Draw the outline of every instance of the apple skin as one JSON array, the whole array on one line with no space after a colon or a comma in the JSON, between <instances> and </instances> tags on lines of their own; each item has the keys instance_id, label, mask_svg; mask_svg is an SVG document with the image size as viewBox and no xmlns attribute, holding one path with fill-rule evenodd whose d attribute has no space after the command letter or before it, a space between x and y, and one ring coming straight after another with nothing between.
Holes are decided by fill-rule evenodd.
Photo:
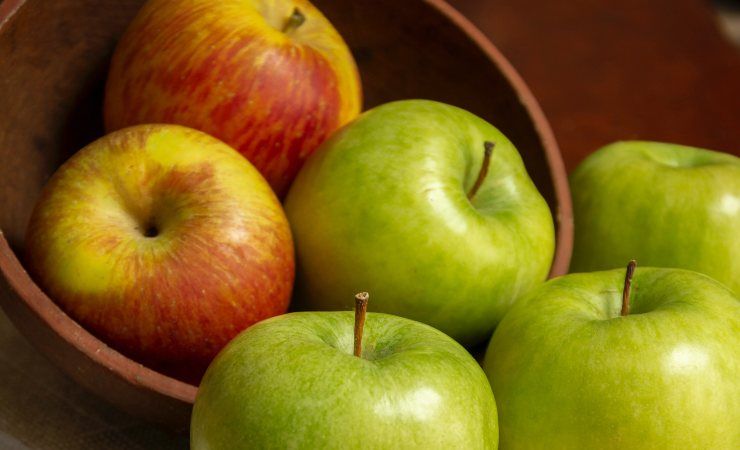
<instances>
[{"instance_id":1,"label":"apple skin","mask_svg":"<svg viewBox=\"0 0 740 450\"><path fill-rule=\"evenodd\" d=\"M209 368L198 391L191 422L191 448L211 450L241 448L278 449L347 449L351 448L444 449L496 449L498 437L496 405L485 375L475 360L455 341L432 327L392 315L368 312L364 330L362 358L353 355L354 320L352 312L296 312L263 321L242 333L220 353Z\"/></svg>"},{"instance_id":2,"label":"apple skin","mask_svg":"<svg viewBox=\"0 0 740 450\"><path fill-rule=\"evenodd\" d=\"M483 364L491 382L499 412L501 447L509 449L739 449L740 442L740 300L726 287L704 275L693 271L638 267L634 273L630 315L620 317L624 269L567 275L546 283L516 305L502 321L493 336Z\"/></svg>"},{"instance_id":3,"label":"apple skin","mask_svg":"<svg viewBox=\"0 0 740 450\"><path fill-rule=\"evenodd\" d=\"M201 130L222 140L239 151L263 174L280 198L284 195L303 162L333 131L356 116L360 111L362 99L359 75L351 53L339 34L322 14L306 0L149 0L130 25L117 47L112 60L106 88L104 108L105 123L108 131L143 123L175 123ZM297 6L305 18L305 23L285 34L281 29Z\"/></svg>"},{"instance_id":4,"label":"apple skin","mask_svg":"<svg viewBox=\"0 0 740 450\"><path fill-rule=\"evenodd\" d=\"M243 329L260 320L287 311L294 275L294 254L289 227L280 204L263 177L233 149L202 132L175 125L142 125L114 132L81 149L56 172L45 187L31 217L26 238L27 265L35 280L67 313L108 344L147 365L184 378L198 379L217 352Z\"/></svg>"},{"instance_id":5,"label":"apple skin","mask_svg":"<svg viewBox=\"0 0 740 450\"><path fill-rule=\"evenodd\" d=\"M653 142L630 141L614 143L599 150L583 161L570 178L576 229L571 271L605 270L620 267L628 260L635 259L643 265L689 269L704 273L727 285L736 293L740 293L740 158L728 154L678 145Z\"/></svg>"},{"instance_id":6,"label":"apple skin","mask_svg":"<svg viewBox=\"0 0 740 450\"><path fill-rule=\"evenodd\" d=\"M432 325L467 346L485 341L513 302L547 277L554 251L554 228L550 210L532 182L515 147L499 130L469 112L449 105L425 100L408 100L386 104L365 113L330 138L306 163L286 198L285 208L295 237L298 273L294 298L297 308L332 310L351 309L352 294L359 288L373 293L373 310L403 316ZM466 194L478 176L483 158L485 140L495 144L487 177L471 203Z\"/></svg>"}]
</instances>

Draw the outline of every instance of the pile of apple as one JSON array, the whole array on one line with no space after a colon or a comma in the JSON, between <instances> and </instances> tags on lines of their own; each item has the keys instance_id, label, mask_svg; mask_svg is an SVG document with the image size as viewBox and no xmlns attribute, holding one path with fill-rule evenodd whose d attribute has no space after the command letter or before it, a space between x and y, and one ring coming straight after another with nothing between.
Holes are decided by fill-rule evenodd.
<instances>
[{"instance_id":1,"label":"pile of apple","mask_svg":"<svg viewBox=\"0 0 740 450\"><path fill-rule=\"evenodd\" d=\"M571 176L577 232L573 268L580 272L545 282L554 251L554 226L550 210L528 175L516 148L498 129L463 109L431 101L409 100L383 105L361 114L361 87L355 64L343 40L321 13L305 0L149 0L132 23L113 54L103 110L108 134L79 151L52 176L33 213L26 238L28 267L39 284L67 313L114 348L158 370L197 383L205 371L192 417L191 446L200 449L273 448L430 448L488 449L503 448L620 449L740 449L740 300L732 290L740 292L740 160L730 155L675 145L641 142L620 142L594 153ZM484 344L490 338L482 369L465 348ZM335 311L286 313L292 298L292 309Z\"/></svg>"}]
</instances>

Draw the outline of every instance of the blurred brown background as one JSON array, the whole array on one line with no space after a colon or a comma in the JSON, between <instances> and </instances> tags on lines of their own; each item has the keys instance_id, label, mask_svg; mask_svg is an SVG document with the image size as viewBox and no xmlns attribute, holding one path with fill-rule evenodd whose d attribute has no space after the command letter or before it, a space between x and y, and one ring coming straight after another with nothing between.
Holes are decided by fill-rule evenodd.
<instances>
[{"instance_id":1,"label":"blurred brown background","mask_svg":"<svg viewBox=\"0 0 740 450\"><path fill-rule=\"evenodd\" d=\"M714 3L708 0L624 0L617 2L602 0L448 0L480 28L515 66L537 98L552 126L569 171L590 152L611 141L629 139L658 140L708 148L740 155L740 42L732 42L740 36L740 0L730 0Z\"/></svg>"}]
</instances>

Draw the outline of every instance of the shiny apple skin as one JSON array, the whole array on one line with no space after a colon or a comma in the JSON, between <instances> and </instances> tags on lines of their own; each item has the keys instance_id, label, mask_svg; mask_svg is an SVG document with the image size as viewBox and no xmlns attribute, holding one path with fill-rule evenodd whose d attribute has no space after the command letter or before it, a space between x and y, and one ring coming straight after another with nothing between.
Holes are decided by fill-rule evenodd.
<instances>
[{"instance_id":1,"label":"shiny apple skin","mask_svg":"<svg viewBox=\"0 0 740 450\"><path fill-rule=\"evenodd\" d=\"M498 440L496 405L485 375L476 361L455 341L432 327L400 317L368 312L364 329L362 359L353 355L354 314L346 312L296 312L266 320L242 333L220 353L209 368L198 391L191 422L191 446L192 450L269 449L470 449L496 449Z\"/></svg>"},{"instance_id":2,"label":"shiny apple skin","mask_svg":"<svg viewBox=\"0 0 740 450\"><path fill-rule=\"evenodd\" d=\"M688 270L636 267L632 285L629 316L620 316L625 269L564 276L546 283L513 308L494 333L483 364L491 382L498 406L502 449L557 449L650 450L659 449L732 450L740 448L740 300L724 286L702 274Z\"/></svg>"},{"instance_id":3,"label":"shiny apple skin","mask_svg":"<svg viewBox=\"0 0 740 450\"><path fill-rule=\"evenodd\" d=\"M304 0L149 0L128 28L118 45L113 57L107 82L104 109L107 131L141 123L175 123L201 130L222 140L240 152L263 174L279 197L283 196L306 158L336 129L357 115L361 107L361 88L357 68L350 52L342 38L320 11ZM305 23L285 34L280 29L296 7L305 15Z\"/></svg>"},{"instance_id":4,"label":"shiny apple skin","mask_svg":"<svg viewBox=\"0 0 740 450\"><path fill-rule=\"evenodd\" d=\"M426 100L406 100L383 105L365 113L330 138L309 160L293 185L284 205L296 242L298 272L295 297L296 307L314 310L350 310L353 293L362 289L373 293L373 310L407 317L434 326L467 346L486 341L501 318L516 300L546 279L554 253L554 227L550 210L527 173L518 151L503 133L479 117L454 106ZM471 203L467 196L481 168L485 140L495 144L487 176Z\"/></svg>"},{"instance_id":5,"label":"shiny apple skin","mask_svg":"<svg viewBox=\"0 0 740 450\"><path fill-rule=\"evenodd\" d=\"M280 204L261 175L233 149L202 132L175 125L143 125L116 131L86 146L60 167L45 187L31 217L26 238L26 259L30 272L46 293L77 321L113 347L149 366L183 377L198 378L216 353L241 330L261 320L287 311L294 275L294 254L290 230Z\"/></svg>"},{"instance_id":6,"label":"shiny apple skin","mask_svg":"<svg viewBox=\"0 0 740 450\"><path fill-rule=\"evenodd\" d=\"M576 272L618 268L632 258L644 265L683 268L704 273L725 284L740 295L740 158L729 154L673 144L641 141L624 141L605 146L585 159L570 177L575 219L575 238L571 270Z\"/></svg>"}]
</instances>

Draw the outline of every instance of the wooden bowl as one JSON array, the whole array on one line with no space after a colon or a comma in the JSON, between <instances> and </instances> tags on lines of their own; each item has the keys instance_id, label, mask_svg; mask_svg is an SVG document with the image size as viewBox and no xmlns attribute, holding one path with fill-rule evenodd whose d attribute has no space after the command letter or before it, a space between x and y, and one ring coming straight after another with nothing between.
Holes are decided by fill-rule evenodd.
<instances>
[{"instance_id":1,"label":"wooden bowl","mask_svg":"<svg viewBox=\"0 0 740 450\"><path fill-rule=\"evenodd\" d=\"M111 53L117 40L144 0L58 0L51 2L36 0L6 0L0 4L0 100L0 266L0 304L17 328L44 354L80 384L132 414L179 429L186 429L197 388L149 369L110 348L81 327L54 304L32 280L22 266L23 237L29 216L41 189L54 170L75 151L102 135L102 90ZM351 47L361 71L367 107L403 98L429 98L457 105L480 115L502 130L520 150L530 175L550 205L557 222L557 250L550 275L565 274L573 247L571 206L565 170L552 131L530 91L506 59L473 25L442 0L315 0L315 4L330 18Z\"/></svg>"}]
</instances>

